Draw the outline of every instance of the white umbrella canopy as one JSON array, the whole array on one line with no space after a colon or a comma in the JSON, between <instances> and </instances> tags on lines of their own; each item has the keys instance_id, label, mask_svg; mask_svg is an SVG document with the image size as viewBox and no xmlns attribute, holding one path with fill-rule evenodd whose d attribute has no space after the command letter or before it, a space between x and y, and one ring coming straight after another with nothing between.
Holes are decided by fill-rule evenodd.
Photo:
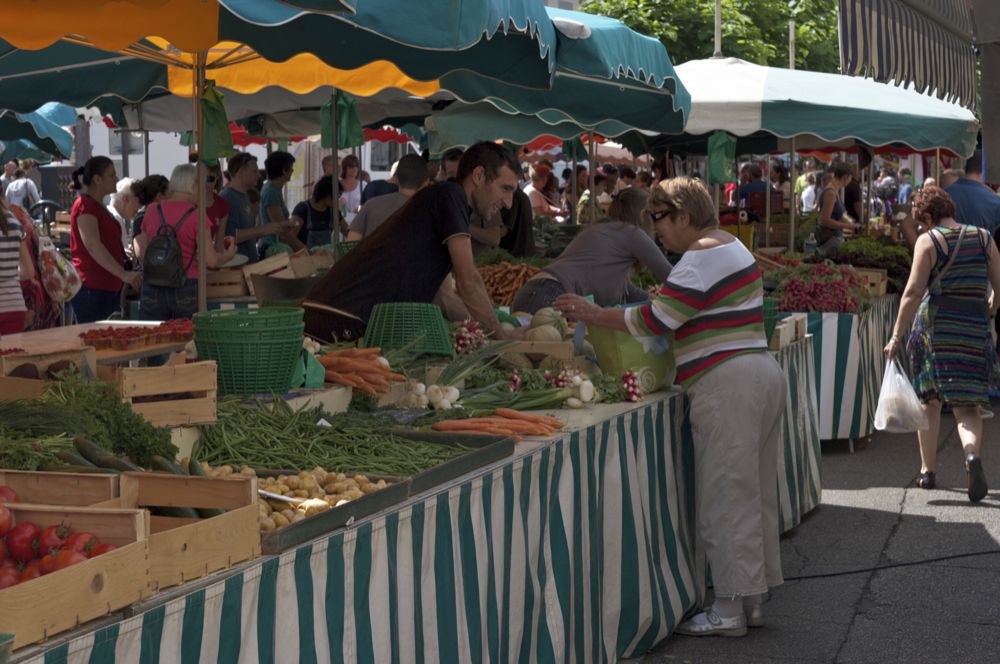
<instances>
[{"instance_id":1,"label":"white umbrella canopy","mask_svg":"<svg viewBox=\"0 0 1000 664\"><path fill-rule=\"evenodd\" d=\"M763 131L780 138L814 137L816 144L833 144L852 139L874 147L899 144L920 152L942 148L964 157L970 155L975 148L979 123L969 109L903 87L850 76L760 66L735 58L712 58L683 63L675 69L691 96L691 111L684 130L687 135L694 135L723 130L740 137Z\"/></svg>"}]
</instances>

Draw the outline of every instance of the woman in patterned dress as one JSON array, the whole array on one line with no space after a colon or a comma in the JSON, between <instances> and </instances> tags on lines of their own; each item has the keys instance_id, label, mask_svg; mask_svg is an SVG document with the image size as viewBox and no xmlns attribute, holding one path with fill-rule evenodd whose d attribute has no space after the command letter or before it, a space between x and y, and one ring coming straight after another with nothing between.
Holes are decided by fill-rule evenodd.
<instances>
[{"instance_id":1,"label":"woman in patterned dress","mask_svg":"<svg viewBox=\"0 0 1000 664\"><path fill-rule=\"evenodd\" d=\"M924 188L915 196L913 217L929 231L917 238L911 272L902 299L893 334L884 351L890 359L895 357L908 330L906 349L911 363L911 380L928 416L929 429L918 432L921 461L920 488L934 489L936 461L942 403L948 404L956 417L968 474L968 494L970 501L977 502L986 496L988 489L981 462L982 420L980 408L989 405L989 387L999 371L990 328L1000 300L995 296L1000 289L1000 262L996 245L988 232L977 227L960 225L954 219L955 205L945 190L933 186ZM993 297L987 297L989 284L993 289Z\"/></svg>"}]
</instances>

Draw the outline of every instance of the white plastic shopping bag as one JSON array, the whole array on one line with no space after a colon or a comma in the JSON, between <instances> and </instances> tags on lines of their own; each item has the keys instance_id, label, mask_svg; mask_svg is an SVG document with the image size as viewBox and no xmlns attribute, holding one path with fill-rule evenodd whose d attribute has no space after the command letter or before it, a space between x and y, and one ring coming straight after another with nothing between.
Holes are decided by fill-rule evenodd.
<instances>
[{"instance_id":1,"label":"white plastic shopping bag","mask_svg":"<svg viewBox=\"0 0 1000 664\"><path fill-rule=\"evenodd\" d=\"M896 359L887 361L882 385L874 418L875 429L895 433L904 433L925 430L929 427L928 419L908 378Z\"/></svg>"}]
</instances>

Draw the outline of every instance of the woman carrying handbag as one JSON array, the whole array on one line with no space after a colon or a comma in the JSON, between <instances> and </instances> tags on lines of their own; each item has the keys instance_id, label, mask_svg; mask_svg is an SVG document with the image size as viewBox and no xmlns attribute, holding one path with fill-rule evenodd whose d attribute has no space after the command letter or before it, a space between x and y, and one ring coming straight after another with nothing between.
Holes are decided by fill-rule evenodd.
<instances>
[{"instance_id":1,"label":"woman carrying handbag","mask_svg":"<svg viewBox=\"0 0 1000 664\"><path fill-rule=\"evenodd\" d=\"M921 459L920 488L934 489L942 403L950 405L958 423L958 430L965 456L970 501L977 502L987 496L988 488L981 461L982 421L980 408L989 405L989 388L998 379L997 359L990 330L998 302L995 296L987 300L988 286L992 286L994 295L1000 290L1000 262L995 242L985 230L956 223L954 202L944 190L934 186L921 189L913 203L913 217L929 230L917 239L911 271L901 302L892 337L884 350L890 360L894 359L907 332L906 349L911 369L911 381L928 417L929 428L918 432Z\"/></svg>"}]
</instances>

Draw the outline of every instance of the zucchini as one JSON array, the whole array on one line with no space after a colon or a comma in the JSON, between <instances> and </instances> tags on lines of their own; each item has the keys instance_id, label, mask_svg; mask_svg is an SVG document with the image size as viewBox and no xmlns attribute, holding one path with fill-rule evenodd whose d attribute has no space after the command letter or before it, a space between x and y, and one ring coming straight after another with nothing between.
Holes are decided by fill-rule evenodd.
<instances>
[{"instance_id":1,"label":"zucchini","mask_svg":"<svg viewBox=\"0 0 1000 664\"><path fill-rule=\"evenodd\" d=\"M76 465L68 464L64 465L58 464L45 464L40 467L39 470L47 472L85 473L118 473L118 470L102 468L91 465Z\"/></svg>"},{"instance_id":2,"label":"zucchini","mask_svg":"<svg viewBox=\"0 0 1000 664\"><path fill-rule=\"evenodd\" d=\"M162 516L183 518L192 519L197 519L202 518L195 509L184 507L148 507L147 509L156 514Z\"/></svg>"},{"instance_id":3,"label":"zucchini","mask_svg":"<svg viewBox=\"0 0 1000 664\"><path fill-rule=\"evenodd\" d=\"M78 453L70 450L61 450L53 453L55 457L69 465L85 467L96 467L96 465L92 463L84 457Z\"/></svg>"},{"instance_id":4,"label":"zucchini","mask_svg":"<svg viewBox=\"0 0 1000 664\"><path fill-rule=\"evenodd\" d=\"M84 438L79 436L74 438L74 446L79 453L81 455L91 463L97 465L103 465L97 461L97 457L101 455L110 454L107 450Z\"/></svg>"},{"instance_id":5,"label":"zucchini","mask_svg":"<svg viewBox=\"0 0 1000 664\"><path fill-rule=\"evenodd\" d=\"M187 467L192 476L205 477L207 474L202 466L192 457L188 462ZM210 518L215 516L219 516L225 513L225 510L214 508L196 508L197 511L202 518Z\"/></svg>"},{"instance_id":6,"label":"zucchini","mask_svg":"<svg viewBox=\"0 0 1000 664\"><path fill-rule=\"evenodd\" d=\"M140 472L144 470L141 467L125 459L117 457L109 453L104 453L96 456L94 460L97 465L108 468L113 468L122 471L135 471Z\"/></svg>"},{"instance_id":7,"label":"zucchini","mask_svg":"<svg viewBox=\"0 0 1000 664\"><path fill-rule=\"evenodd\" d=\"M151 457L152 467L155 469L170 473L175 475L188 476L188 472L187 472L177 464L159 455L154 455Z\"/></svg>"}]
</instances>

